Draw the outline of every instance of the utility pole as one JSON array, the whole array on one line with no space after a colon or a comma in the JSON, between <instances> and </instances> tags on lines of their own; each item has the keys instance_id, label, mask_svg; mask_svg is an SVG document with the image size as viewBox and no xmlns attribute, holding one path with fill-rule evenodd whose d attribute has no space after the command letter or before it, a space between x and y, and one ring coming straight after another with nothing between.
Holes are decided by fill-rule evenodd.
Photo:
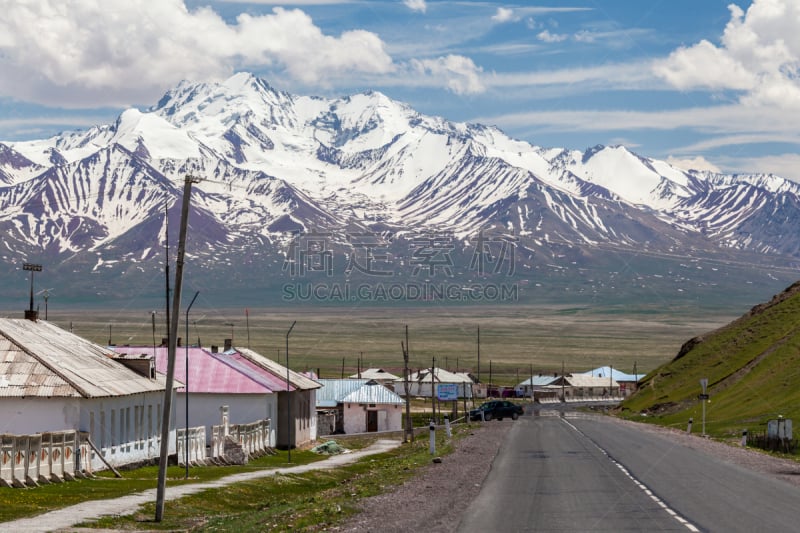
<instances>
[{"instance_id":1,"label":"utility pole","mask_svg":"<svg viewBox=\"0 0 800 533\"><path fill-rule=\"evenodd\" d=\"M195 301L199 294L197 290L186 310L185 327L186 342L185 343L185 430L185 438L184 442L185 448L185 479L189 478L189 313Z\"/></svg>"},{"instance_id":2,"label":"utility pole","mask_svg":"<svg viewBox=\"0 0 800 533\"><path fill-rule=\"evenodd\" d=\"M477 330L477 380L479 384L481 382L480 378L481 374L480 355L480 328L478 325Z\"/></svg>"},{"instance_id":3,"label":"utility pole","mask_svg":"<svg viewBox=\"0 0 800 533\"><path fill-rule=\"evenodd\" d=\"M175 287L168 345L168 361L162 418L161 442L155 521L161 522L163 515L165 496L167 467L169 452L169 434L173 392L178 325L183 277L183 270L191 188L192 184L199 182L198 178L186 175L184 185L178 253L176 261Z\"/></svg>"},{"instance_id":4,"label":"utility pole","mask_svg":"<svg viewBox=\"0 0 800 533\"><path fill-rule=\"evenodd\" d=\"M291 437L292 432L291 429L294 424L291 418L291 406L292 400L290 392L290 380L289 357L289 337L296 323L294 320L286 334L286 361L287 377L286 375L287 383L287 443L288 457L288 462L291 463L291 448L292 444Z\"/></svg>"},{"instance_id":5,"label":"utility pole","mask_svg":"<svg viewBox=\"0 0 800 533\"><path fill-rule=\"evenodd\" d=\"M433 415L432 420L435 420L436 416L435 391L435 372L436 358L434 357L432 358L431 377L431 390L432 412Z\"/></svg>"},{"instance_id":6,"label":"utility pole","mask_svg":"<svg viewBox=\"0 0 800 533\"><path fill-rule=\"evenodd\" d=\"M170 288L169 247L168 209L168 197L165 197L165 270L166 298L165 313L167 341L167 345L169 345L169 337L171 328L170 305Z\"/></svg>"},{"instance_id":7,"label":"utility pole","mask_svg":"<svg viewBox=\"0 0 800 533\"><path fill-rule=\"evenodd\" d=\"M401 347L403 352L404 364L404 386L405 394L406 414L405 433L404 442L413 442L414 438L413 427L410 410L410 397L409 370L408 366L409 358L408 329L408 324L405 327L405 345L401 340Z\"/></svg>"}]
</instances>

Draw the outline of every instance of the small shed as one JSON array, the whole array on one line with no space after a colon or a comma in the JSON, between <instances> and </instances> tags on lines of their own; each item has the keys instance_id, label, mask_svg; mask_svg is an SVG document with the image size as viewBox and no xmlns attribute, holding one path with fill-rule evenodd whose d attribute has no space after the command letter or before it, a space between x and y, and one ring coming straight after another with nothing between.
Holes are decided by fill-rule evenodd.
<instances>
[{"instance_id":1,"label":"small shed","mask_svg":"<svg viewBox=\"0 0 800 533\"><path fill-rule=\"evenodd\" d=\"M374 380L360 379L319 379L322 386L317 395L317 409L320 420L326 421L319 425L320 434L347 433L345 434L387 431L398 431L402 429L402 406L406 403L401 397L383 385Z\"/></svg>"}]
</instances>

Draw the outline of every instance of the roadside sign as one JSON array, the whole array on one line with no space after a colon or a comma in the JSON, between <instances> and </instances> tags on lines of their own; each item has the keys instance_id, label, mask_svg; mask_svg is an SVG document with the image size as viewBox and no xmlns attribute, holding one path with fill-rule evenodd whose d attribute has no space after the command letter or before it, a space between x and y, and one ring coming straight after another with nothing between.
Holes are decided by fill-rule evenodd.
<instances>
[{"instance_id":1,"label":"roadside sign","mask_svg":"<svg viewBox=\"0 0 800 533\"><path fill-rule=\"evenodd\" d=\"M709 395L707 394L701 394L697 397L701 400L707 400L709 399Z\"/></svg>"},{"instance_id":2,"label":"roadside sign","mask_svg":"<svg viewBox=\"0 0 800 533\"><path fill-rule=\"evenodd\" d=\"M458 384L454 383L441 383L437 385L437 398L441 401L454 401L458 400Z\"/></svg>"}]
</instances>

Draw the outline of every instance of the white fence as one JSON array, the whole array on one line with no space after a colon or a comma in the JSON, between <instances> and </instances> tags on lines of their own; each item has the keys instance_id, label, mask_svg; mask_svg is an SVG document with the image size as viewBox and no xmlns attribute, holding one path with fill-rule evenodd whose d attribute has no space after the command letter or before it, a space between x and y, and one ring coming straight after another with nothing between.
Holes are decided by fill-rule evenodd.
<instances>
[{"instance_id":1,"label":"white fence","mask_svg":"<svg viewBox=\"0 0 800 533\"><path fill-rule=\"evenodd\" d=\"M187 429L177 429L177 457L179 465L185 465L188 457L189 465L204 465L206 462L206 433L205 426L199 426L197 427L188 429L188 440L187 438Z\"/></svg>"},{"instance_id":2,"label":"white fence","mask_svg":"<svg viewBox=\"0 0 800 533\"><path fill-rule=\"evenodd\" d=\"M90 451L87 436L74 431L64 431L27 435L0 435L0 485L19 488L54 482L62 482L91 473Z\"/></svg>"},{"instance_id":3,"label":"white fence","mask_svg":"<svg viewBox=\"0 0 800 533\"><path fill-rule=\"evenodd\" d=\"M229 437L240 445L242 450L246 452L248 456L259 456L270 451L270 420L266 419L255 422L246 424L229 425L227 428L223 425L212 426L212 433L211 458L215 460L225 461L225 438Z\"/></svg>"}]
</instances>

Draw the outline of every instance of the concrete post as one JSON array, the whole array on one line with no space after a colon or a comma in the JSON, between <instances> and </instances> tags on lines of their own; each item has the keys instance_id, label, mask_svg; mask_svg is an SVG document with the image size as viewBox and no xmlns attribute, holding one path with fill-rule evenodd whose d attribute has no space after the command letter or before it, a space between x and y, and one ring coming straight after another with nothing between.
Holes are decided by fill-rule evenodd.
<instances>
[{"instance_id":1,"label":"concrete post","mask_svg":"<svg viewBox=\"0 0 800 533\"><path fill-rule=\"evenodd\" d=\"M692 431L693 418L690 418L688 424L687 429L687 433L691 433Z\"/></svg>"}]
</instances>

